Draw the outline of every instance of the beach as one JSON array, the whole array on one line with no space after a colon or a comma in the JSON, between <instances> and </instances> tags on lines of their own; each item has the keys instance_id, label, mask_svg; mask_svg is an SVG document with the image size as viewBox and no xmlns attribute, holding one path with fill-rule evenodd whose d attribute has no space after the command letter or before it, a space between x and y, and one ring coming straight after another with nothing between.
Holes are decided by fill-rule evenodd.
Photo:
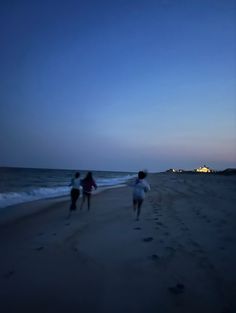
<instances>
[{"instance_id":1,"label":"beach","mask_svg":"<svg viewBox=\"0 0 236 313\"><path fill-rule=\"evenodd\" d=\"M197 312L218 313L236 313L236 212L235 208L236 198L236 176L227 176L211 174L162 174L150 174L147 179L152 187L143 204L140 221L136 221L132 206L132 189L128 186L106 190L93 196L90 212L84 207L82 211L78 210L67 220L70 197L64 197L23 203L9 209L7 214L0 216L0 312L91 312L95 313L126 312L139 313L170 312L193 313Z\"/></svg>"}]
</instances>

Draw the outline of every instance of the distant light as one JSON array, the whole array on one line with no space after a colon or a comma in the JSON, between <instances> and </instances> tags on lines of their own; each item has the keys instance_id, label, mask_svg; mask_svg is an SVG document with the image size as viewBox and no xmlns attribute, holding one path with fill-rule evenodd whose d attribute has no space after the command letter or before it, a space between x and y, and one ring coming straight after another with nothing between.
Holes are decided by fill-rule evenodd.
<instances>
[{"instance_id":1,"label":"distant light","mask_svg":"<svg viewBox=\"0 0 236 313\"><path fill-rule=\"evenodd\" d=\"M198 172L209 173L214 171L212 170L206 166L203 166L198 168L194 171Z\"/></svg>"}]
</instances>

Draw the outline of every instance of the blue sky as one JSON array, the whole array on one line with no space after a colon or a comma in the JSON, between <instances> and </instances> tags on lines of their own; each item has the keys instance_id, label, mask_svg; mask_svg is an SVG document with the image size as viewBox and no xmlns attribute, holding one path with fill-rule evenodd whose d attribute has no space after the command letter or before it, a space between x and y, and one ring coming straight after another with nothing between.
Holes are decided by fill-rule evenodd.
<instances>
[{"instance_id":1,"label":"blue sky","mask_svg":"<svg viewBox=\"0 0 236 313\"><path fill-rule=\"evenodd\" d=\"M205 164L217 169L236 166L236 0L189 1L161 0L68 1L2 1L0 13L1 40L0 61L0 135L1 143L0 166L7 166L136 171L142 168L158 171L173 167L190 169Z\"/></svg>"}]
</instances>

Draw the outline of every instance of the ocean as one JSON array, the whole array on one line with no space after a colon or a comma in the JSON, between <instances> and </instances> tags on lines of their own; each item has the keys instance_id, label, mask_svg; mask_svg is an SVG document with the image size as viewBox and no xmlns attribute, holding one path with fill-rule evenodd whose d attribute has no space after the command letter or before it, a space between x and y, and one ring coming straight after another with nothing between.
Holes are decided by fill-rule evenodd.
<instances>
[{"instance_id":1,"label":"ocean","mask_svg":"<svg viewBox=\"0 0 236 313\"><path fill-rule=\"evenodd\" d=\"M0 208L4 208L13 205L17 204L42 199L70 195L70 189L69 184L76 171L81 172L81 178L85 177L87 171L79 170L68 170L46 169L15 168L14 168L4 167L0 167ZM104 189L116 187L120 185L124 185L136 175L135 173L127 172L94 171L93 172L93 176L98 186L98 191Z\"/></svg>"}]
</instances>

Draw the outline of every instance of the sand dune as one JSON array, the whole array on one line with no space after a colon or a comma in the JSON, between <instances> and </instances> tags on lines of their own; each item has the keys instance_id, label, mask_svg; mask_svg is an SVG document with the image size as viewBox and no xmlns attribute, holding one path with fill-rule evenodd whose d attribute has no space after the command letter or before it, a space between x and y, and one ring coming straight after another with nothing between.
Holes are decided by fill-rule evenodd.
<instances>
[{"instance_id":1,"label":"sand dune","mask_svg":"<svg viewBox=\"0 0 236 313\"><path fill-rule=\"evenodd\" d=\"M7 312L110 312L183 312L190 313L204 312L231 313L236 312L235 292L236 288L236 216L235 203L236 177L232 176L177 174L158 174L148 176L152 189L145 201L139 222L135 221L131 205L131 189L127 187L106 191L93 197L92 208L88 213L86 209L76 212L68 221L66 217L70 198L57 199L30 203L13 208L11 212L25 211L22 218L19 213L10 218L10 214L1 220L0 241L1 247L0 270L0 312Z\"/></svg>"}]
</instances>

